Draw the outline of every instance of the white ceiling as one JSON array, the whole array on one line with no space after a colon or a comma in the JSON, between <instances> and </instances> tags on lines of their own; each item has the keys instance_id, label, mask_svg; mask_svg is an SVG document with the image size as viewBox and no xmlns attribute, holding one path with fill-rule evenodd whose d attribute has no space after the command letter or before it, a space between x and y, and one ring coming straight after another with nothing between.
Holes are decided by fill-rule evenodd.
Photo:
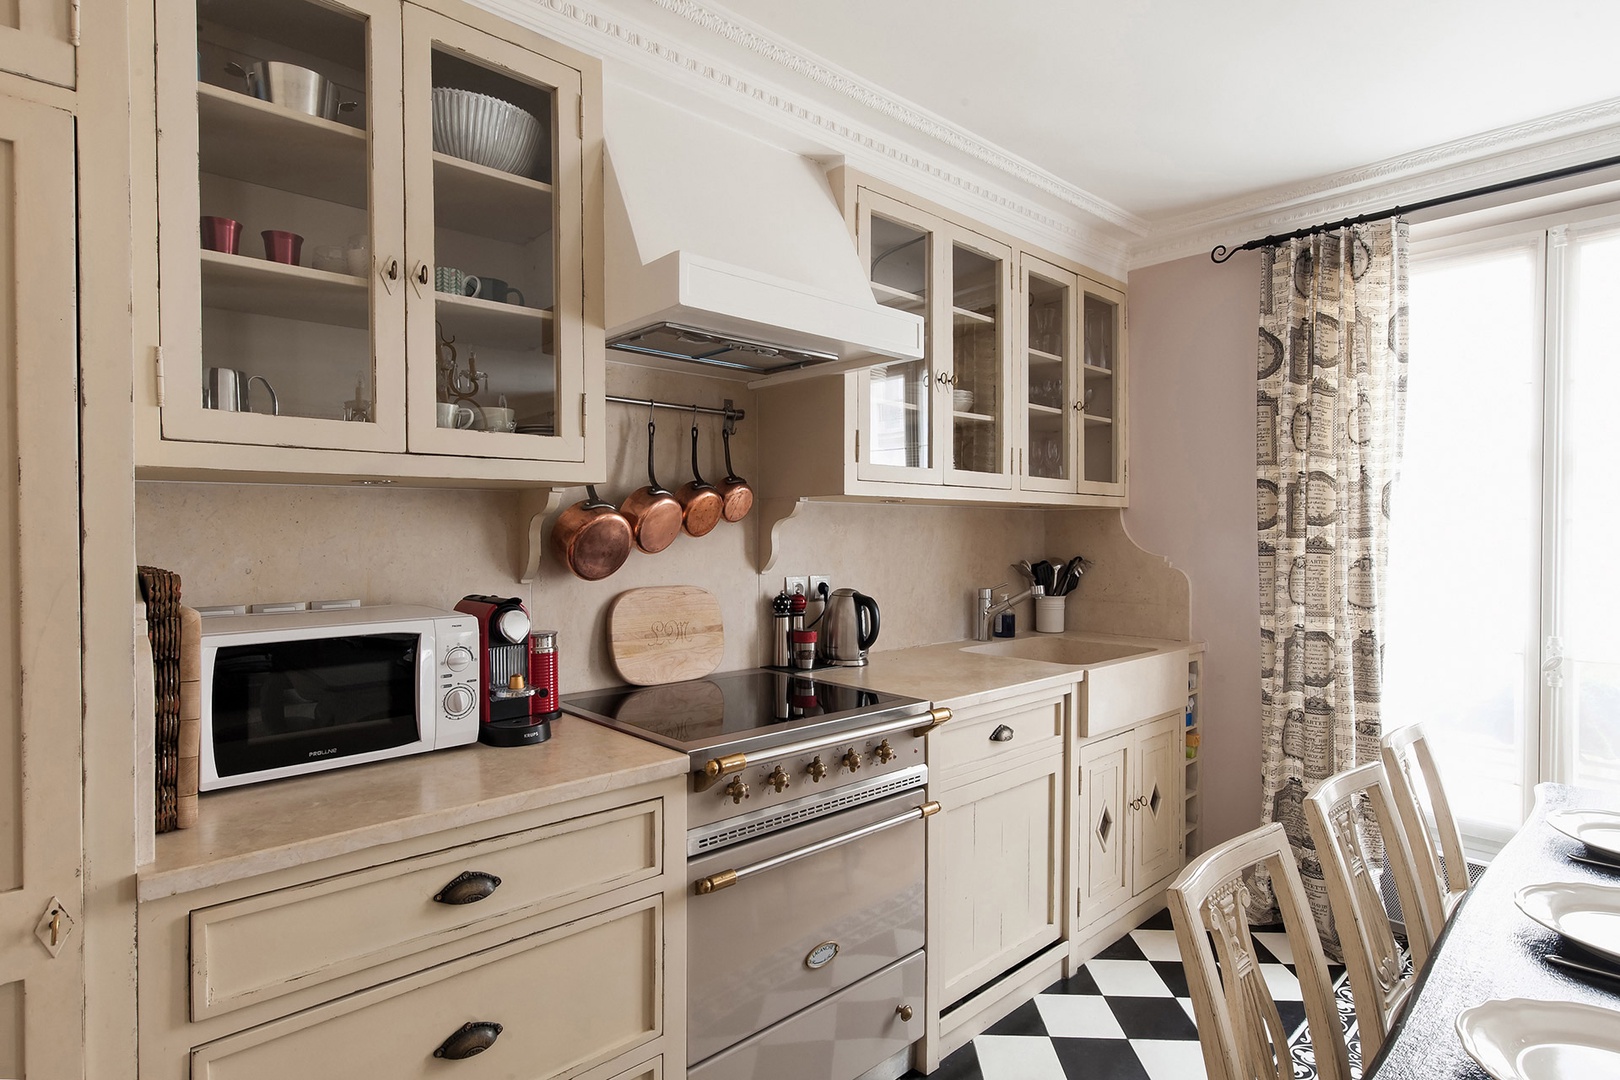
<instances>
[{"instance_id":1,"label":"white ceiling","mask_svg":"<svg viewBox=\"0 0 1620 1080\"><path fill-rule=\"evenodd\" d=\"M968 132L1151 224L1218 204L1620 96L1620 1L1603 0L1365 0L1353 5L1297 0L799 0L730 0L701 7L727 14ZM640 0L639 6L679 7L668 0Z\"/></svg>"}]
</instances>

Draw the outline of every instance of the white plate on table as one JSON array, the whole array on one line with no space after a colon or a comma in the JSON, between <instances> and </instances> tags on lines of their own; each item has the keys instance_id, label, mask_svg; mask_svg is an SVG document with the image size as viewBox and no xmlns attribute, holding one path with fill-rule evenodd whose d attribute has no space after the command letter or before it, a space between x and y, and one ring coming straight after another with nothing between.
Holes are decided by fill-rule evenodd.
<instances>
[{"instance_id":1,"label":"white plate on table","mask_svg":"<svg viewBox=\"0 0 1620 1080\"><path fill-rule=\"evenodd\" d=\"M1597 809L1563 809L1550 812L1546 819L1549 825L1561 832L1612 858L1620 859L1620 812Z\"/></svg>"},{"instance_id":2,"label":"white plate on table","mask_svg":"<svg viewBox=\"0 0 1620 1080\"><path fill-rule=\"evenodd\" d=\"M1582 1080L1620 1076L1620 1012L1583 1003L1538 1001L1527 999L1495 999L1461 1012L1455 1024L1464 1049L1495 1080Z\"/></svg>"},{"instance_id":3,"label":"white plate on table","mask_svg":"<svg viewBox=\"0 0 1620 1080\"><path fill-rule=\"evenodd\" d=\"M1620 964L1620 886L1575 882L1560 882L1533 885L1522 888L1515 895L1515 903L1530 918L1594 953Z\"/></svg>"}]
</instances>

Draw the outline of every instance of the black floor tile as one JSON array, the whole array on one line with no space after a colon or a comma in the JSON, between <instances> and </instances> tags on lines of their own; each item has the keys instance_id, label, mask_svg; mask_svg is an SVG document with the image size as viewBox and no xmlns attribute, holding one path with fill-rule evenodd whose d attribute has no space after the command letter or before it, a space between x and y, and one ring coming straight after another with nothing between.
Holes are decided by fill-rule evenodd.
<instances>
[{"instance_id":1,"label":"black floor tile","mask_svg":"<svg viewBox=\"0 0 1620 1080\"><path fill-rule=\"evenodd\" d=\"M983 1080L974 1046L971 1041L942 1060L938 1069L933 1074L927 1074L929 1080ZM913 1069L904 1075L900 1080L920 1080L925 1075Z\"/></svg>"},{"instance_id":2,"label":"black floor tile","mask_svg":"<svg viewBox=\"0 0 1620 1080\"><path fill-rule=\"evenodd\" d=\"M1169 911L1166 907L1151 916L1138 927L1138 929L1147 929L1171 931L1175 928Z\"/></svg>"},{"instance_id":3,"label":"black floor tile","mask_svg":"<svg viewBox=\"0 0 1620 1080\"><path fill-rule=\"evenodd\" d=\"M1083 967L1075 974L1057 984L1057 988L1047 991L1051 993L1059 993L1075 995L1100 995L1101 991L1090 971Z\"/></svg>"},{"instance_id":4,"label":"black floor tile","mask_svg":"<svg viewBox=\"0 0 1620 1080\"><path fill-rule=\"evenodd\" d=\"M1042 1020L1036 1003L1032 1000L1025 1003L983 1033L988 1035L1015 1036L1033 1036L1046 1037L1048 1033Z\"/></svg>"},{"instance_id":5,"label":"black floor tile","mask_svg":"<svg viewBox=\"0 0 1620 1080\"><path fill-rule=\"evenodd\" d=\"M1145 956L1128 933L1098 953L1093 959L1144 961Z\"/></svg>"},{"instance_id":6,"label":"black floor tile","mask_svg":"<svg viewBox=\"0 0 1620 1080\"><path fill-rule=\"evenodd\" d=\"M1196 1040L1198 1036L1196 1026L1175 998L1151 998L1111 997L1106 1000L1127 1039L1178 1040Z\"/></svg>"},{"instance_id":7,"label":"black floor tile","mask_svg":"<svg viewBox=\"0 0 1620 1080\"><path fill-rule=\"evenodd\" d=\"M1179 961L1155 961L1150 964L1176 998L1190 998L1190 991L1184 966Z\"/></svg>"},{"instance_id":8,"label":"black floor tile","mask_svg":"<svg viewBox=\"0 0 1620 1080\"><path fill-rule=\"evenodd\" d=\"M1051 1041L1067 1080L1151 1080L1128 1042L1114 1039L1084 1039L1056 1038Z\"/></svg>"}]
</instances>

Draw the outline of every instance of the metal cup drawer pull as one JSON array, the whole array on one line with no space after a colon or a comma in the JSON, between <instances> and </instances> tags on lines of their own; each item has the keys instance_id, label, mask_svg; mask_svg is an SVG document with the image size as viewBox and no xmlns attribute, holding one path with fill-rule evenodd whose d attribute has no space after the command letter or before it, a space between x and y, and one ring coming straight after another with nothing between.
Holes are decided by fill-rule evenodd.
<instances>
[{"instance_id":1,"label":"metal cup drawer pull","mask_svg":"<svg viewBox=\"0 0 1620 1080\"><path fill-rule=\"evenodd\" d=\"M492 894L501 883L502 879L497 876L481 871L464 871L450 882L432 898L437 902L450 905L470 904L481 900Z\"/></svg>"},{"instance_id":2,"label":"metal cup drawer pull","mask_svg":"<svg viewBox=\"0 0 1620 1080\"><path fill-rule=\"evenodd\" d=\"M989 736L990 741L1001 742L1006 742L1011 741L1014 737L1014 729L1007 725L1001 724L996 727Z\"/></svg>"},{"instance_id":3,"label":"metal cup drawer pull","mask_svg":"<svg viewBox=\"0 0 1620 1080\"><path fill-rule=\"evenodd\" d=\"M485 1021L475 1021L465 1024L442 1043L434 1052L434 1057L452 1060L460 1060L475 1056L490 1048L503 1031L502 1024Z\"/></svg>"}]
</instances>

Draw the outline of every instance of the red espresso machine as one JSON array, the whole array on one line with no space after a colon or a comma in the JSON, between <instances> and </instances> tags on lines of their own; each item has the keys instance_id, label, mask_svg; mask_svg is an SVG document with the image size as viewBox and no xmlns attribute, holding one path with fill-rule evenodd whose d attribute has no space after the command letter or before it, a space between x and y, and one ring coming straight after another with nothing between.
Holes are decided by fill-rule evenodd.
<instances>
[{"instance_id":1,"label":"red espresso machine","mask_svg":"<svg viewBox=\"0 0 1620 1080\"><path fill-rule=\"evenodd\" d=\"M555 632L544 632L537 636L550 642L544 655L550 663L534 664L530 616L520 599L470 594L457 603L454 609L477 618L480 632L481 685L479 741L488 745L507 747L539 743L551 738L551 722L560 712L556 681Z\"/></svg>"}]
</instances>

